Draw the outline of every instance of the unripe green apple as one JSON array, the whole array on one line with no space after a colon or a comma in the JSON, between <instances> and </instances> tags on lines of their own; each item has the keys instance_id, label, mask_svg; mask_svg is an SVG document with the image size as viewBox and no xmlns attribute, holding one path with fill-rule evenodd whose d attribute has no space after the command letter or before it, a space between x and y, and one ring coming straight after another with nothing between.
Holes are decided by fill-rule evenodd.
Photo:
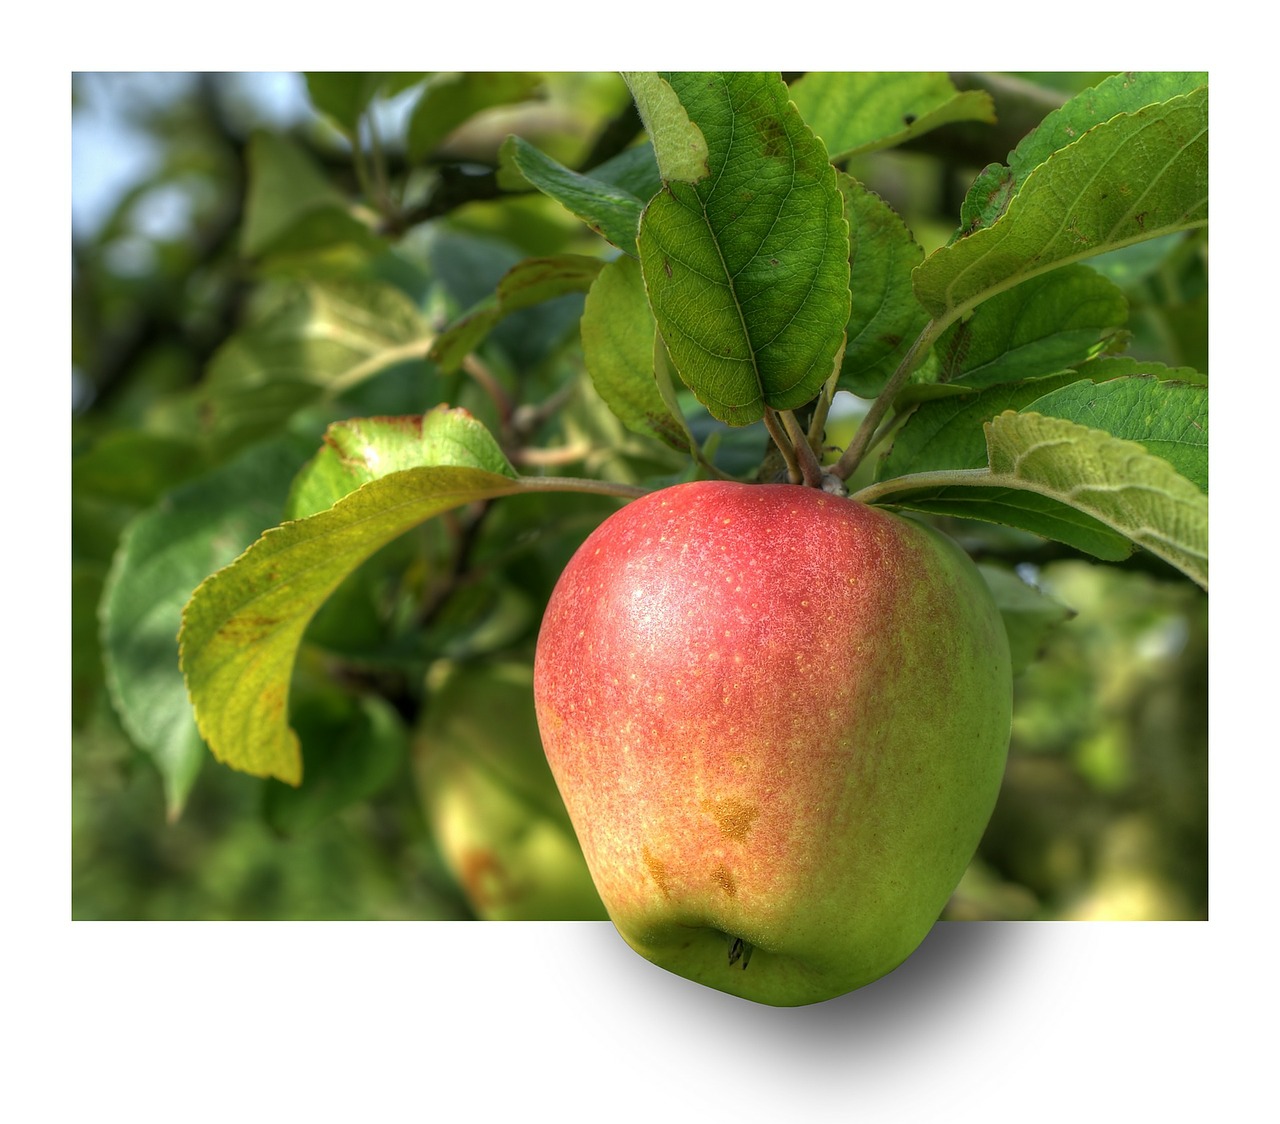
<instances>
[{"instance_id":1,"label":"unripe green apple","mask_svg":"<svg viewBox=\"0 0 1280 1124\"><path fill-rule=\"evenodd\" d=\"M806 486L695 482L660 490L622 507L594 531L567 565L547 605L535 657L535 701L544 748L605 907L624 939L640 954L674 973L758 1002L789 1007L829 999L873 981L902 963L932 927L976 850L1001 784L1010 730L1012 685L1008 645L1002 619L977 569L953 541L914 521Z\"/></svg>"},{"instance_id":2,"label":"unripe green apple","mask_svg":"<svg viewBox=\"0 0 1280 1124\"><path fill-rule=\"evenodd\" d=\"M541 749L534 720L531 669L527 663L502 662L446 666L433 675L426 711L414 741L414 766L425 813L445 863L478 917L485 920L603 920L606 916Z\"/></svg>"}]
</instances>

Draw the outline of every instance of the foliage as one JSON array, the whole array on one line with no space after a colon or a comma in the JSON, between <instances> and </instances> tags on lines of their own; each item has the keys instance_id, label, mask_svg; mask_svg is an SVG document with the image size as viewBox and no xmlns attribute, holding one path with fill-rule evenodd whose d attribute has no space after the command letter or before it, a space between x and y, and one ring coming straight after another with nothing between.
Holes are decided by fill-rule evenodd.
<instances>
[{"instance_id":1,"label":"foliage","mask_svg":"<svg viewBox=\"0 0 1280 1124\"><path fill-rule=\"evenodd\" d=\"M686 478L790 479L912 512L952 533L981 564L1002 608L1020 670L1012 763L998 814L950 916L1204 915L1204 661L1207 572L1207 82L1205 74L1116 74L1074 92L1038 87L1015 105L999 76L714 73L502 74L307 74L311 112L290 128L250 121L212 75L143 117L164 157L94 234L76 239L72 350L83 394L73 421L73 720L76 730L76 909L79 916L466 916L469 910L416 785L453 669L529 664L543 605L566 559L619 501ZM214 869L235 837L280 893L145 897L123 854L187 851L172 870ZM278 871L345 838L374 897L290 896ZM147 233L161 193L182 199L187 222L178 234ZM1040 124L1010 141L997 122L1031 112Z\"/></svg>"}]
</instances>

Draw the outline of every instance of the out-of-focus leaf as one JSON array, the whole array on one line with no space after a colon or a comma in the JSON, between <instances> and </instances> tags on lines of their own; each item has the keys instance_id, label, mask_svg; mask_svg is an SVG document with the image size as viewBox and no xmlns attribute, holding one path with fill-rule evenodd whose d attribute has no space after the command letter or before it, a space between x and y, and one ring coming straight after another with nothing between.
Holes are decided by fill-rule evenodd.
<instances>
[{"instance_id":1,"label":"out-of-focus leaf","mask_svg":"<svg viewBox=\"0 0 1280 1124\"><path fill-rule=\"evenodd\" d=\"M394 780L408 756L409 734L395 710L379 696L367 695L354 699L331 692L305 692L293 700L293 721L303 749L306 765L306 783L297 788L274 780L268 782L263 808L267 822L280 834L291 836L306 832L346 807L372 797Z\"/></svg>"},{"instance_id":2,"label":"out-of-focus leaf","mask_svg":"<svg viewBox=\"0 0 1280 1124\"><path fill-rule=\"evenodd\" d=\"M542 76L535 72L470 72L438 75L429 81L410 118L408 129L408 146L410 159L417 162L429 155L451 132L477 113L497 106L526 101L538 95L542 84Z\"/></svg>"},{"instance_id":3,"label":"out-of-focus leaf","mask_svg":"<svg viewBox=\"0 0 1280 1124\"><path fill-rule=\"evenodd\" d=\"M245 257L256 259L278 254L293 254L322 250L341 245L353 245L374 253L386 244L361 220L312 159L296 143L276 133L258 132L250 139L247 156L249 175L244 222L240 230L240 248Z\"/></svg>"},{"instance_id":4,"label":"out-of-focus leaf","mask_svg":"<svg viewBox=\"0 0 1280 1124\"><path fill-rule=\"evenodd\" d=\"M1019 674L1038 658L1049 637L1058 626L1075 616L1075 612L1055 599L1023 581L1017 574L1003 567L981 562L978 568L992 593L1005 625L1009 641L1013 674Z\"/></svg>"},{"instance_id":5,"label":"out-of-focus leaf","mask_svg":"<svg viewBox=\"0 0 1280 1124\"><path fill-rule=\"evenodd\" d=\"M686 111L708 139L711 175L695 184L672 181L645 207L638 244L645 283L658 328L681 378L716 417L733 425L759 420L765 408L794 409L810 401L833 372L849 316L849 234L835 175L820 141L803 125L778 75L691 73L668 76Z\"/></svg>"},{"instance_id":6,"label":"out-of-focus leaf","mask_svg":"<svg viewBox=\"0 0 1280 1124\"><path fill-rule=\"evenodd\" d=\"M178 630L184 603L206 575L233 560L265 528L278 520L289 485L305 453L296 443L281 440L254 447L225 466L169 492L157 506L137 517L123 534L101 602L102 643L107 682L116 711L132 742L152 759L161 774L170 818L179 815L204 756L178 663Z\"/></svg>"},{"instance_id":7,"label":"out-of-focus leaf","mask_svg":"<svg viewBox=\"0 0 1280 1124\"><path fill-rule=\"evenodd\" d=\"M337 393L398 362L426 355L431 333L417 308L403 292L385 283L354 281L345 282L314 282L287 287L261 311L255 321L228 339L213 356L201 391L210 405L214 434L230 444L272 434L294 411L328 394Z\"/></svg>"},{"instance_id":8,"label":"out-of-focus leaf","mask_svg":"<svg viewBox=\"0 0 1280 1124\"><path fill-rule=\"evenodd\" d=\"M566 253L547 258L529 259L514 267L504 275L495 292L473 307L438 336L430 351L430 357L445 372L457 371L466 357L506 315L570 293L586 292L604 264L603 260L585 255Z\"/></svg>"},{"instance_id":9,"label":"out-of-focus leaf","mask_svg":"<svg viewBox=\"0 0 1280 1124\"><path fill-rule=\"evenodd\" d=\"M361 115L370 103L380 92L389 93L399 92L426 77L426 73L344 72L307 72L305 76L309 96L315 108L333 120L348 137L356 136Z\"/></svg>"},{"instance_id":10,"label":"out-of-focus leaf","mask_svg":"<svg viewBox=\"0 0 1280 1124\"><path fill-rule=\"evenodd\" d=\"M958 91L945 73L911 72L809 72L790 85L790 95L808 125L823 140L833 161L842 161L854 155L898 145L945 124L962 121L995 122L995 109L990 93L980 90Z\"/></svg>"}]
</instances>

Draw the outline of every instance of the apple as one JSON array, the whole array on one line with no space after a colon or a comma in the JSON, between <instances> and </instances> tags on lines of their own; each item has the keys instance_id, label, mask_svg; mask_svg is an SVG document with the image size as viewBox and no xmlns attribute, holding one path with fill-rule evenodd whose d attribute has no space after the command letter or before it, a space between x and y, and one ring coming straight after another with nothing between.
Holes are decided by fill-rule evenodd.
<instances>
[{"instance_id":1,"label":"apple","mask_svg":"<svg viewBox=\"0 0 1280 1124\"><path fill-rule=\"evenodd\" d=\"M1000 613L974 564L952 540L917 521L802 485L706 481L676 485L635 500L605 519L570 560L549 600L537 643L534 682L537 718L545 752L602 900L621 935L641 955L676 974L751 1000L782 1007L823 1001L865 985L894 969L919 945L941 912L977 848L1001 784L1010 733L1012 681L1008 643Z\"/></svg>"},{"instance_id":2,"label":"apple","mask_svg":"<svg viewBox=\"0 0 1280 1124\"><path fill-rule=\"evenodd\" d=\"M445 863L477 917L486 920L604 920L606 916L541 748L534 720L531 666L526 662L503 661L460 665L438 665L430 677L427 708L414 738L414 768L425 814Z\"/></svg>"}]
</instances>

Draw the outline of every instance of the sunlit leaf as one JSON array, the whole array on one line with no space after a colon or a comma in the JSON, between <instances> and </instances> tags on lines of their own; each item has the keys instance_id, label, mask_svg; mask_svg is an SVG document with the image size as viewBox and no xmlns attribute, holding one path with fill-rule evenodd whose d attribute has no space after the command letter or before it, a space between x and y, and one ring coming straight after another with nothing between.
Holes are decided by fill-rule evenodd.
<instances>
[{"instance_id":1,"label":"sunlit leaf","mask_svg":"<svg viewBox=\"0 0 1280 1124\"><path fill-rule=\"evenodd\" d=\"M1035 167L998 221L932 253L915 271L916 296L936 319L954 319L984 300L1040 273L1139 241L1208 224L1208 123L1207 88L1110 119Z\"/></svg>"},{"instance_id":2,"label":"sunlit leaf","mask_svg":"<svg viewBox=\"0 0 1280 1124\"><path fill-rule=\"evenodd\" d=\"M1032 170L1056 152L1072 144L1090 129L1121 113L1133 113L1147 106L1189 93L1207 83L1206 73L1166 72L1129 72L1110 76L1096 86L1081 92L1047 115L1036 128L1026 135L1009 155L1007 166L995 165L986 168L967 194L961 209L962 233L969 234L996 221Z\"/></svg>"},{"instance_id":3,"label":"sunlit leaf","mask_svg":"<svg viewBox=\"0 0 1280 1124\"><path fill-rule=\"evenodd\" d=\"M711 175L695 184L673 181L648 204L641 221L639 247L644 279L657 324L680 376L715 416L731 424L747 424L761 417L765 408L792 409L811 400L831 374L849 316L849 241L842 200L823 146L801 122L778 75L689 73L668 77L690 116L708 138Z\"/></svg>"}]
</instances>

